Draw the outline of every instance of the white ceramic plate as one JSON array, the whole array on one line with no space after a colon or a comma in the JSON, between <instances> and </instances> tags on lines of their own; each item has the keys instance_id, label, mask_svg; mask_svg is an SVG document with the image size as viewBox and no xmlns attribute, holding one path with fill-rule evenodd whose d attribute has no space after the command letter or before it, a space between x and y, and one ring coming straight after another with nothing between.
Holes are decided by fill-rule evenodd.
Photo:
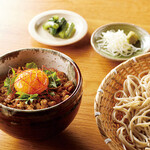
<instances>
[{"instance_id":1,"label":"white ceramic plate","mask_svg":"<svg viewBox=\"0 0 150 150\"><path fill-rule=\"evenodd\" d=\"M30 35L37 41L44 44L54 46L62 46L72 44L80 40L86 35L88 28L87 21L86 23L85 19L78 14L74 12L66 10L51 10L49 11L48 11L41 13L33 18L30 22L28 28ZM63 39L56 37L52 36L49 32L43 29L42 25L50 18L55 15L57 15L60 17L64 17L67 21L68 22L73 22L75 25L76 31L72 38L67 39Z\"/></svg>"},{"instance_id":2,"label":"white ceramic plate","mask_svg":"<svg viewBox=\"0 0 150 150\"><path fill-rule=\"evenodd\" d=\"M140 27L133 24L125 23L110 23L112 24L108 24L100 27L94 31L91 37L91 44L93 48L97 53L106 58L113 60L119 61L123 61L135 56L140 55L149 51L150 49L150 34L146 31ZM131 56L127 57L119 56L121 57L115 56L113 56L109 54L105 53L98 48L97 40L103 31L104 32L105 32L109 30L113 30L117 31L118 29L122 30L127 34L131 31L133 31L138 35L139 39L139 44L140 45L136 46L141 48L141 50L134 53Z\"/></svg>"}]
</instances>

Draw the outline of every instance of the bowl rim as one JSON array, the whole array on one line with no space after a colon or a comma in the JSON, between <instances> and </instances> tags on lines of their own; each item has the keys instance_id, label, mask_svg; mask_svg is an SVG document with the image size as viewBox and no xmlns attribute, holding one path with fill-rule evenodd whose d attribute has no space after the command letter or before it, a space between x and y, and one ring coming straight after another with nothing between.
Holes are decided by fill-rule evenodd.
<instances>
[{"instance_id":1,"label":"bowl rim","mask_svg":"<svg viewBox=\"0 0 150 150\"><path fill-rule=\"evenodd\" d=\"M92 47L93 47L94 51L100 55L101 56L110 60L119 61L125 61L133 57L127 58L121 58L117 57L119 58L114 58L107 55L105 55L102 53L98 52L97 48L95 46L94 41L94 37L96 33L100 30L102 30L107 27L112 26L113 26L117 25L115 26L119 25L124 26L122 25L134 27L146 34L147 34L147 35L149 38L150 40L150 35L146 30L139 26L132 23L122 22L112 22L114 23L109 23L101 26L99 27L95 30L94 31L91 36L90 42ZM149 49L146 51L145 51L142 53L140 55L144 54L149 51L150 51L150 46ZM136 56L132 56L135 57L136 57ZM139 56L138 54L137 57L138 56Z\"/></svg>"},{"instance_id":2,"label":"bowl rim","mask_svg":"<svg viewBox=\"0 0 150 150\"><path fill-rule=\"evenodd\" d=\"M8 52L3 55L0 56L0 60L1 60L6 57L12 54L17 52L28 51L28 50L33 51L42 51L53 52L58 54L62 56L71 63L74 67L76 72L77 72L78 76L77 84L75 89L72 94L71 94L69 98L66 99L66 100L59 103L53 106L42 109L30 110L25 110L14 108L9 107L4 105L0 103L0 107L1 109L4 108L12 111L19 112L25 112L29 113L44 111L51 109L54 109L59 106L65 103L71 99L71 98L75 97L76 93L79 91L82 86L83 79L82 78L81 72L78 66L70 57L63 53L53 49L42 48L38 48L38 47L36 48L23 48L11 51L12 52Z\"/></svg>"}]
</instances>

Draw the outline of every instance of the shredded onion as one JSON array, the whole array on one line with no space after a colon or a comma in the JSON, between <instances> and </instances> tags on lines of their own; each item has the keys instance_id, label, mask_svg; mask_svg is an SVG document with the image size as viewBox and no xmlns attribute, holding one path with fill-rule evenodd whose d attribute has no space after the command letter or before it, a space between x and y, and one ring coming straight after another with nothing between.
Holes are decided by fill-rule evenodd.
<instances>
[{"instance_id":1,"label":"shredded onion","mask_svg":"<svg viewBox=\"0 0 150 150\"><path fill-rule=\"evenodd\" d=\"M124 57L130 56L134 53L139 50L141 50L141 49L136 47L131 44L129 44L127 40L127 36L124 32L123 30L118 30L117 32L113 30L110 30L106 32L102 32L102 34L100 36L101 39L100 39L96 41L98 44L98 48L99 50L104 52L110 55L117 56L126 56Z\"/></svg>"}]
</instances>

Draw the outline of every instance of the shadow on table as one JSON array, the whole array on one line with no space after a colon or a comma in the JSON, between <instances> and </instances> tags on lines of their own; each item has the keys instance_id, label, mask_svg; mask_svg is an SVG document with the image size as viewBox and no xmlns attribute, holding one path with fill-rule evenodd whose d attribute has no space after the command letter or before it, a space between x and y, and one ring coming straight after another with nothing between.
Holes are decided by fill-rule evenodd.
<instances>
[{"instance_id":1,"label":"shadow on table","mask_svg":"<svg viewBox=\"0 0 150 150\"><path fill-rule=\"evenodd\" d=\"M86 37L84 37L79 41L73 44L69 45L70 47L75 48L82 48L90 46L90 39L91 37L89 33L88 33L84 36ZM67 46L66 45L66 47L67 47Z\"/></svg>"},{"instance_id":2,"label":"shadow on table","mask_svg":"<svg viewBox=\"0 0 150 150\"><path fill-rule=\"evenodd\" d=\"M68 45L64 46L51 46L43 44L38 42L33 39L31 39L31 45L34 47L39 47L53 49L58 50L62 50L62 52L64 48L66 50L69 49L67 50L73 49L71 50L76 49L74 50L79 49L84 49L85 47L85 49L90 46L91 46L90 43L90 38L91 36L88 32L82 39L77 42L76 42L73 44Z\"/></svg>"},{"instance_id":3,"label":"shadow on table","mask_svg":"<svg viewBox=\"0 0 150 150\"><path fill-rule=\"evenodd\" d=\"M27 144L31 145L29 146L31 149L42 150L86 150L90 149L84 144L87 142L83 143L82 143L80 138L67 131L63 132L56 136L43 141L29 141L25 144L29 145Z\"/></svg>"}]
</instances>

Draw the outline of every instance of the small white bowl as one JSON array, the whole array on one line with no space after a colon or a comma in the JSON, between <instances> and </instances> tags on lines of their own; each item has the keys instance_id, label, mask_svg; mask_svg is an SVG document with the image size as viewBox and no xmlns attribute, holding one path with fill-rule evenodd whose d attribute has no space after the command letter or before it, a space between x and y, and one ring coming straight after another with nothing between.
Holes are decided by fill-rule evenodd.
<instances>
[{"instance_id":1,"label":"small white bowl","mask_svg":"<svg viewBox=\"0 0 150 150\"><path fill-rule=\"evenodd\" d=\"M67 45L72 44L82 39L87 33L88 27L87 23L83 17L82 17L78 14L74 12L66 10L52 10L48 11L41 13L33 18L30 22L28 28L30 35L37 41L43 44L54 46L63 46ZM76 31L72 38L67 39L63 39L56 37L52 36L49 32L43 29L42 25L50 18L55 15L58 15L59 17L63 17L69 22L73 22L75 25Z\"/></svg>"},{"instance_id":2,"label":"small white bowl","mask_svg":"<svg viewBox=\"0 0 150 150\"><path fill-rule=\"evenodd\" d=\"M149 33L140 27L133 24L125 23L111 23L100 27L94 31L91 37L91 44L94 50L100 55L111 60L122 61L124 61L132 57L134 57L138 55L140 55L144 53L147 53L150 49L150 37ZM140 48L143 50L135 52L134 54L128 57L122 57L124 56L117 57L119 56L113 56L109 54L107 54L99 50L98 46L97 42L96 42L98 38L101 34L103 32L105 32L109 30L113 30L117 31L118 29L122 30L127 34L131 31L135 32L138 35L140 43L139 42L140 46Z\"/></svg>"}]
</instances>

